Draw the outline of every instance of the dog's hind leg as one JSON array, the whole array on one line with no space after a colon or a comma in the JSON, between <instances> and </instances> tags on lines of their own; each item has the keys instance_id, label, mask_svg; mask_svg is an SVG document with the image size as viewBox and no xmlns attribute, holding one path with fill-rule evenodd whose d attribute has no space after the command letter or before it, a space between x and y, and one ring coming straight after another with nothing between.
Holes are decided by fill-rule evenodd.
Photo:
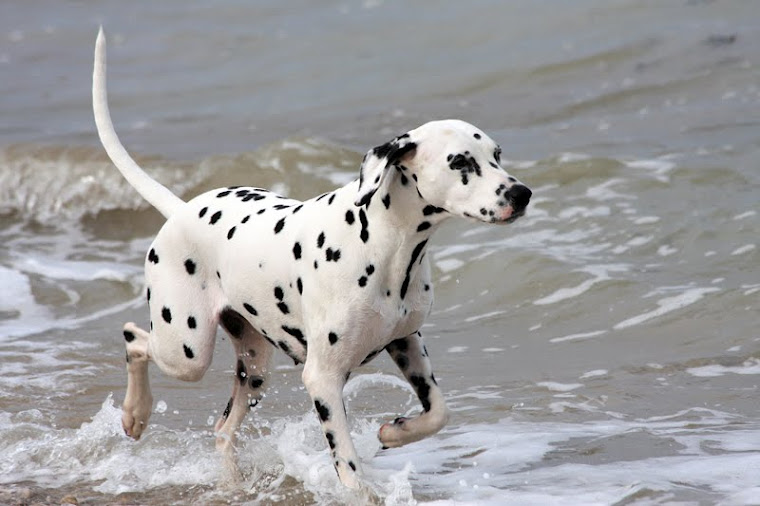
<instances>
[{"instance_id":1,"label":"dog's hind leg","mask_svg":"<svg viewBox=\"0 0 760 506\"><path fill-rule=\"evenodd\" d=\"M220 322L230 337L236 353L236 361L232 395L222 415L215 425L217 449L222 453L226 468L234 475L238 475L234 451L236 432L250 409L258 404L268 381L269 367L273 346L239 314L231 309L224 309L220 316Z\"/></svg>"},{"instance_id":2,"label":"dog's hind leg","mask_svg":"<svg viewBox=\"0 0 760 506\"><path fill-rule=\"evenodd\" d=\"M437 432L444 426L448 419L448 413L443 395L433 374L430 362L421 334L418 332L409 336L395 340L388 345L386 349L415 390L422 404L423 412L414 418L398 417L393 422L384 424L379 431L378 436L384 447L388 448L401 446L427 437Z\"/></svg>"},{"instance_id":3,"label":"dog's hind leg","mask_svg":"<svg viewBox=\"0 0 760 506\"><path fill-rule=\"evenodd\" d=\"M122 426L128 437L139 439L148 422L151 413L153 400L149 384L148 367L149 357L148 348L149 334L131 322L124 325L124 335L126 342L126 356L128 379L127 390L122 409Z\"/></svg>"}]
</instances>

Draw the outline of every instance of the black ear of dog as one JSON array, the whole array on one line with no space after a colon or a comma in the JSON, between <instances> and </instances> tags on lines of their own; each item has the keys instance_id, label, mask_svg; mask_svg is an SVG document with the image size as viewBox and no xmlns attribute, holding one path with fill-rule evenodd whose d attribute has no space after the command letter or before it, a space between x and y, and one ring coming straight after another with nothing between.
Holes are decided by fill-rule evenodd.
<instances>
[{"instance_id":1,"label":"black ear of dog","mask_svg":"<svg viewBox=\"0 0 760 506\"><path fill-rule=\"evenodd\" d=\"M380 186L389 168L411 153L417 148L417 143L409 141L409 134L404 134L382 145L376 147L368 151L363 160L360 170L359 187L355 205L360 207L369 203L374 194Z\"/></svg>"}]
</instances>

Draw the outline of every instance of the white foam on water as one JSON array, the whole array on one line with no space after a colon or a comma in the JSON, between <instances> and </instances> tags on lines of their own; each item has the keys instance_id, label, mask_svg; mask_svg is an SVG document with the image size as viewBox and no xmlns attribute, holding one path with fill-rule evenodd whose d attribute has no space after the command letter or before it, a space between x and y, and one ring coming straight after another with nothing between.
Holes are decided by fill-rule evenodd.
<instances>
[{"instance_id":1,"label":"white foam on water","mask_svg":"<svg viewBox=\"0 0 760 506\"><path fill-rule=\"evenodd\" d=\"M676 311L693 304L704 298L708 294L722 291L718 288L690 288L677 295L663 298L657 301L657 308L622 321L612 327L617 330L626 328L643 323L671 312Z\"/></svg>"},{"instance_id":2,"label":"white foam on water","mask_svg":"<svg viewBox=\"0 0 760 506\"><path fill-rule=\"evenodd\" d=\"M584 272L592 275L593 277L584 281L580 284L574 287L566 288L561 288L548 295L532 302L536 305L546 305L556 303L567 299L576 297L588 291L596 284L612 279L611 273L627 272L629 269L628 265L618 264L610 264L606 265L588 265L582 268L573 270L576 272Z\"/></svg>"},{"instance_id":3,"label":"white foam on water","mask_svg":"<svg viewBox=\"0 0 760 506\"><path fill-rule=\"evenodd\" d=\"M587 188L585 194L590 199L604 202L612 200L619 202L630 200L636 200L637 196L619 192L614 190L613 187L617 185L621 185L627 183L627 180L622 178L610 178L604 182Z\"/></svg>"},{"instance_id":4,"label":"white foam on water","mask_svg":"<svg viewBox=\"0 0 760 506\"><path fill-rule=\"evenodd\" d=\"M125 263L94 261L84 261L62 260L47 258L43 259L31 258L26 258L12 264L20 272L39 275L49 279L63 280L90 281L101 280L123 282L135 281L141 275L142 269Z\"/></svg>"},{"instance_id":5,"label":"white foam on water","mask_svg":"<svg viewBox=\"0 0 760 506\"><path fill-rule=\"evenodd\" d=\"M29 329L35 327L40 322L51 321L52 315L46 307L37 303L32 292L29 277L17 271L0 265L0 284L2 288L0 292L0 314L6 315L0 322L0 338L27 333Z\"/></svg>"},{"instance_id":6,"label":"white foam on water","mask_svg":"<svg viewBox=\"0 0 760 506\"><path fill-rule=\"evenodd\" d=\"M384 505L434 504L469 504L540 505L611 504L647 496L663 499L692 488L709 491L709 497L737 505L754 505L760 459L760 424L713 410L695 408L668 415L636 420L596 411L600 419L577 423L515 419L511 417L488 423L452 424L436 436L401 448L382 451L375 436L382 422L373 415L355 415L351 433L362 463L366 488ZM238 457L243 480L230 490L220 486L225 472L214 448L214 434L208 430L173 430L154 424L138 443L126 438L121 431L120 412L109 395L93 418L76 429L55 429L44 414L34 409L15 414L0 413L0 484L29 483L48 488L71 486L90 489L112 497L128 492L149 492L175 486L183 491L174 503L189 502L188 491L196 490L196 500L264 503L282 499L300 488L312 495L315 502L357 503L357 494L343 488L337 480L317 417L312 413L246 423L240 435ZM631 434L645 434L671 449L671 455L649 457L632 455L590 460L572 449L591 441L596 447ZM355 382L352 388L357 392L379 381L388 381L382 374ZM562 393L581 385L546 382L545 387ZM583 405L565 401L564 406L583 409ZM462 395L451 403L461 406ZM596 377L603 371L589 371Z\"/></svg>"},{"instance_id":7,"label":"white foam on water","mask_svg":"<svg viewBox=\"0 0 760 506\"><path fill-rule=\"evenodd\" d=\"M634 224L638 225L642 225L651 224L659 222L661 218L657 216L642 216L644 217L639 217L632 220Z\"/></svg>"},{"instance_id":8,"label":"white foam on water","mask_svg":"<svg viewBox=\"0 0 760 506\"><path fill-rule=\"evenodd\" d=\"M756 249L756 245L752 243L738 247L733 251L731 253L732 256L741 255L752 251Z\"/></svg>"},{"instance_id":9,"label":"white foam on water","mask_svg":"<svg viewBox=\"0 0 760 506\"><path fill-rule=\"evenodd\" d=\"M713 364L687 369L686 372L697 377L718 377L728 374L751 375L760 375L760 359L753 358L746 361L741 366L726 366L718 364Z\"/></svg>"},{"instance_id":10,"label":"white foam on water","mask_svg":"<svg viewBox=\"0 0 760 506\"><path fill-rule=\"evenodd\" d=\"M569 384L554 382L537 382L536 385L547 389L551 391L558 392L569 392L583 387L584 385L580 383L573 383Z\"/></svg>"},{"instance_id":11,"label":"white foam on water","mask_svg":"<svg viewBox=\"0 0 760 506\"><path fill-rule=\"evenodd\" d=\"M464 261L454 258L450 258L446 259L436 259L435 264L438 269L444 273L449 273L458 269L465 265Z\"/></svg>"},{"instance_id":12,"label":"white foam on water","mask_svg":"<svg viewBox=\"0 0 760 506\"><path fill-rule=\"evenodd\" d=\"M673 162L664 158L659 158L655 159L647 159L622 162L629 168L640 169L644 170L653 175L658 181L665 182L669 182L670 179L669 174L677 165Z\"/></svg>"},{"instance_id":13,"label":"white foam on water","mask_svg":"<svg viewBox=\"0 0 760 506\"><path fill-rule=\"evenodd\" d=\"M588 371L580 376L579 379L587 379L600 377L605 376L609 374L609 371L605 369L597 369L599 370L594 370Z\"/></svg>"},{"instance_id":14,"label":"white foam on water","mask_svg":"<svg viewBox=\"0 0 760 506\"><path fill-rule=\"evenodd\" d=\"M598 330L592 331L572 334L564 336L552 338L549 341L552 343L557 343L571 341L583 340L599 336L605 334L608 330Z\"/></svg>"},{"instance_id":15,"label":"white foam on water","mask_svg":"<svg viewBox=\"0 0 760 506\"><path fill-rule=\"evenodd\" d=\"M467 317L464 321L469 323L485 319L487 319L506 313L506 310L497 310L489 312L483 314Z\"/></svg>"},{"instance_id":16,"label":"white foam on water","mask_svg":"<svg viewBox=\"0 0 760 506\"><path fill-rule=\"evenodd\" d=\"M740 220L751 217L757 215L757 212L754 210L748 210L748 211L740 213L732 217L733 220Z\"/></svg>"}]
</instances>

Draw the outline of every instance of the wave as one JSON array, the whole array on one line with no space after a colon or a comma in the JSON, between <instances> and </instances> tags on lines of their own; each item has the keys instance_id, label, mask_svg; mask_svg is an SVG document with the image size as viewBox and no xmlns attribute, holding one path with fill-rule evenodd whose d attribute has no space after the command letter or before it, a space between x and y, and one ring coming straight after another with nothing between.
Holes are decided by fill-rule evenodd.
<instances>
[{"instance_id":1,"label":"wave","mask_svg":"<svg viewBox=\"0 0 760 506\"><path fill-rule=\"evenodd\" d=\"M145 210L150 207L129 185L100 148L17 144L0 149L0 215L44 224L71 223L118 210ZM197 163L168 160L153 156L136 156L137 161L153 177L183 198L189 198L208 189L236 184L264 186L297 198L304 198L322 189L327 190L351 180L358 174L360 154L314 138L283 140L256 150L239 154L211 156Z\"/></svg>"}]
</instances>

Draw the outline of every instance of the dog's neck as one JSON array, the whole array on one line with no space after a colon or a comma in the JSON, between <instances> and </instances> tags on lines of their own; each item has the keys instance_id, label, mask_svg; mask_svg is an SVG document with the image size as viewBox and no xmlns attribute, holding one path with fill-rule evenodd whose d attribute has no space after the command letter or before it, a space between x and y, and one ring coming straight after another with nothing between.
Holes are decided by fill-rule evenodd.
<instances>
[{"instance_id":1,"label":"dog's neck","mask_svg":"<svg viewBox=\"0 0 760 506\"><path fill-rule=\"evenodd\" d=\"M418 278L423 259L426 253L430 238L444 220L450 217L449 213L426 202L418 191L413 174L408 169L392 168L380 187L367 204L358 209L365 214L369 235L368 246L377 245L377 249L372 252L373 258L385 264L389 276L395 279L388 282L397 287L398 295L404 296L406 291Z\"/></svg>"}]
</instances>

